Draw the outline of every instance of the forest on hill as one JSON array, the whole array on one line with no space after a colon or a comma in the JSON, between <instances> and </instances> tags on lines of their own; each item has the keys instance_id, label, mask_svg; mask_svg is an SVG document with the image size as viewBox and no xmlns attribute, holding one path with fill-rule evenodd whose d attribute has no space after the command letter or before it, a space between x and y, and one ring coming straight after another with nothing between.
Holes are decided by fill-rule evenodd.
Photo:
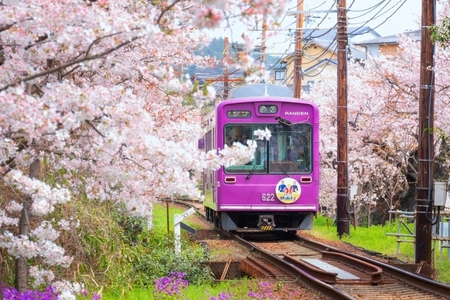
<instances>
[{"instance_id":1,"label":"forest on hill","mask_svg":"<svg viewBox=\"0 0 450 300\"><path fill-rule=\"evenodd\" d=\"M194 65L188 67L188 73L192 76L198 73L207 74L211 76L219 76L223 74L224 68L222 61L226 55L225 44L225 39L222 37L216 38L215 36L208 45L198 47L194 52L196 55L208 57L212 57L216 59L218 63L216 65L205 67L200 68ZM243 51L244 46L242 43L232 42L229 46L228 53L231 60L238 56L238 52ZM266 54L265 67L269 70L279 63L281 57ZM258 50L250 51L250 56L256 61L261 59L262 52ZM238 73L241 74L242 72Z\"/></svg>"}]
</instances>

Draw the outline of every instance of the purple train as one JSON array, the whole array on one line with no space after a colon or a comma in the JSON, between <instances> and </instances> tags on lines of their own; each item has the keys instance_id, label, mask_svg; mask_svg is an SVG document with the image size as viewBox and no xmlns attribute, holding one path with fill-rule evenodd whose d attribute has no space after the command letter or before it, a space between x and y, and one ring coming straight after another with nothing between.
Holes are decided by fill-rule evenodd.
<instances>
[{"instance_id":1,"label":"purple train","mask_svg":"<svg viewBox=\"0 0 450 300\"><path fill-rule=\"evenodd\" d=\"M207 220L226 230L240 232L283 231L294 233L298 230L308 230L312 228L314 216L318 212L319 198L320 165L319 154L319 114L317 106L313 103L292 97L292 90L283 86L263 84L254 84L233 89L230 93L230 98L220 103L206 118L204 125L208 129L203 141L205 152L214 149L223 149L225 144L231 147L234 142L245 143L247 139L255 139L254 131L268 129L271 133L270 140L257 140L257 149L252 160L245 164L222 167L216 171L204 172L202 180L202 186Z\"/></svg>"}]
</instances>

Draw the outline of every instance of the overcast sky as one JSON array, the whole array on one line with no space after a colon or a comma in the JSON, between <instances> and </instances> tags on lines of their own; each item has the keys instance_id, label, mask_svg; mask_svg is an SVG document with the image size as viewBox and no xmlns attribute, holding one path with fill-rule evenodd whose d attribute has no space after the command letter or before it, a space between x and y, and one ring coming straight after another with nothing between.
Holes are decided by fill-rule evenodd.
<instances>
[{"instance_id":1,"label":"overcast sky","mask_svg":"<svg viewBox=\"0 0 450 300\"><path fill-rule=\"evenodd\" d=\"M422 0L346 0L347 7L348 27L355 27L368 26L383 36L395 34L410 30L416 30L420 28L420 20ZM291 52L295 50L295 45L292 35L296 27L296 16L288 11L297 11L298 0L288 0L286 7L286 14L275 20L281 24L280 29L275 37L268 36L266 41L267 53L280 54ZM337 22L336 5L336 0L304 0L304 10L312 12L306 17L302 28L329 28L335 26ZM240 37L245 27L243 26L234 26L232 30L217 30L212 34L217 37L229 37L231 42L242 42ZM262 30L255 30L253 31L246 31L253 39L261 41ZM260 24L253 29L261 29L261 20Z\"/></svg>"},{"instance_id":2,"label":"overcast sky","mask_svg":"<svg viewBox=\"0 0 450 300\"><path fill-rule=\"evenodd\" d=\"M379 34L384 35L394 34L406 31L419 29L422 0L347 0L347 14L350 27L369 26L375 29ZM329 9L336 10L335 1L331 0L322 1L312 0L305 0L305 10L310 10ZM336 12L327 16L327 20L331 26L336 24ZM323 15L315 14L315 22L320 21ZM293 7L295 7L295 3L291 2Z\"/></svg>"}]
</instances>

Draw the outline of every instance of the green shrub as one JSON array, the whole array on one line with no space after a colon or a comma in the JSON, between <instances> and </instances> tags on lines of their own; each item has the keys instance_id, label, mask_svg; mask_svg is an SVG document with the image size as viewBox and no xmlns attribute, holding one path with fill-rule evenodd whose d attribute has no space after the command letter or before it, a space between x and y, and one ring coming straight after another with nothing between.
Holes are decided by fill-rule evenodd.
<instances>
[{"instance_id":1,"label":"green shrub","mask_svg":"<svg viewBox=\"0 0 450 300\"><path fill-rule=\"evenodd\" d=\"M199 245L190 244L189 249L183 249L180 256L177 256L173 248L168 246L167 239L162 239L157 246L155 240L152 248L148 248L143 244L139 246L139 251L133 251L131 261L133 268L133 285L140 288L149 286L158 278L166 276L171 272L181 272L186 274L186 279L192 284L200 284L213 281L213 277L209 269L205 264L209 259L208 253L204 248Z\"/></svg>"}]
</instances>

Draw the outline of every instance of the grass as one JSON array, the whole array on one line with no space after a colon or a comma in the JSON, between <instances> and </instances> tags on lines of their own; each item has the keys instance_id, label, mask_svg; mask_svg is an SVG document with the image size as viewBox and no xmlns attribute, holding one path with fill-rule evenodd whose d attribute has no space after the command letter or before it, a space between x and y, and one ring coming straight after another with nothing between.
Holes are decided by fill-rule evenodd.
<instances>
[{"instance_id":1,"label":"grass","mask_svg":"<svg viewBox=\"0 0 450 300\"><path fill-rule=\"evenodd\" d=\"M388 233L397 233L397 223L388 224L385 226L371 226L370 228L362 227L356 227L350 226L349 235L344 234L341 239L337 236L337 227L333 224L333 219L320 216L315 219L313 229L309 232L313 235L320 238L331 240L340 240L347 243L390 256L396 256L397 245L395 237L385 235ZM399 259L400 259L409 261L413 256L414 247L412 243L400 243ZM407 234L406 230L402 229L401 233Z\"/></svg>"},{"instance_id":2,"label":"grass","mask_svg":"<svg viewBox=\"0 0 450 300\"><path fill-rule=\"evenodd\" d=\"M261 282L247 278L245 278L235 281L226 281L207 283L196 285L192 284L182 290L182 294L172 295L173 296L155 294L156 287L150 282L147 287L123 289L116 287L104 290L102 294L102 299L109 300L115 300L119 299L123 300L140 299L144 300L157 299L203 299L207 300L232 299L275 299L270 297L256 298L249 293L253 290L258 290L258 286ZM399 252L397 256L397 238L394 236L387 236L386 233L397 233L398 229L398 223L394 223L383 226L373 226L369 228L361 227L350 227L350 235L345 235L340 239L337 235L337 229L332 220L319 215L315 220L313 229L309 232L314 236L328 240L339 240L370 250L381 253L388 256L396 257L402 260L410 262L414 261L414 243L400 243ZM180 209L169 203L168 205L164 204L155 205L153 211L154 217L153 232L163 236L168 234L168 229L173 234L173 215L183 213L186 209ZM446 283L450 283L450 262L447 260L440 261L437 253L436 261L436 266L437 280ZM199 230L201 225L191 222L188 217L183 222ZM163 247L173 250L172 240L168 239L169 245L163 242ZM181 231L183 241L188 239L189 233ZM408 230L402 225L400 228L402 233L408 233ZM411 229L413 228L413 224L407 224ZM184 247L182 251L187 251Z\"/></svg>"},{"instance_id":3,"label":"grass","mask_svg":"<svg viewBox=\"0 0 450 300\"><path fill-rule=\"evenodd\" d=\"M115 300L119 299L123 300L140 299L144 300L151 299L224 299L255 299L255 297L249 297L248 294L252 289L258 290L259 281L245 278L236 281L227 281L215 282L199 285L188 285L183 291L182 295L168 296L169 295L162 296L160 295L155 297L154 293L156 288L153 283L149 283L147 288L133 288L127 289L119 288L105 289L102 294L102 299L109 300ZM153 225L152 232L160 237L165 235L167 236L169 230L169 235L173 234L174 214L180 214L187 210L178 208L171 203L158 204L153 207ZM201 229L201 225L191 221L188 218L182 221L192 227L197 229ZM168 247L173 251L173 240L168 239L168 243L161 245L167 249L161 250L166 252ZM181 232L182 240L190 234L182 230ZM267 300L272 298L263 298ZM186 251L184 248L182 251Z\"/></svg>"},{"instance_id":4,"label":"grass","mask_svg":"<svg viewBox=\"0 0 450 300\"><path fill-rule=\"evenodd\" d=\"M315 236L323 239L332 240L340 240L365 249L381 253L388 256L395 257L403 261L410 263L414 263L415 259L415 245L411 242L402 242L398 245L396 236L388 236L388 234L395 234L399 232L402 234L409 234L410 229L414 233L414 223L398 223L397 221L383 226L371 226L370 228L362 227L356 227L356 230L352 225L349 231L350 235L344 235L340 239L337 234L337 228L333 223L333 219L319 216L315 220L313 228L310 233ZM435 249L435 259L434 261L436 273L436 280L445 283L450 283L450 262L447 255L449 249L443 251L443 260L440 260L440 255L438 249ZM401 237L401 240L413 241L413 237ZM406 227L407 225L409 230Z\"/></svg>"},{"instance_id":5,"label":"grass","mask_svg":"<svg viewBox=\"0 0 450 300\"><path fill-rule=\"evenodd\" d=\"M219 283L215 283L206 285L188 285L187 288L182 291L182 295L174 295L172 298L168 297L162 297L154 296L154 287L150 287L147 289L133 289L126 293L122 293L122 291L109 291L103 294L102 300L114 300L118 299L129 300L133 300L137 299L142 300L165 299L187 299L198 300L203 299L208 300L215 299L219 300L220 299L256 299L248 295L250 290L258 290L258 281L246 278L244 278L237 281L223 281ZM228 297L224 298L224 293Z\"/></svg>"}]
</instances>

